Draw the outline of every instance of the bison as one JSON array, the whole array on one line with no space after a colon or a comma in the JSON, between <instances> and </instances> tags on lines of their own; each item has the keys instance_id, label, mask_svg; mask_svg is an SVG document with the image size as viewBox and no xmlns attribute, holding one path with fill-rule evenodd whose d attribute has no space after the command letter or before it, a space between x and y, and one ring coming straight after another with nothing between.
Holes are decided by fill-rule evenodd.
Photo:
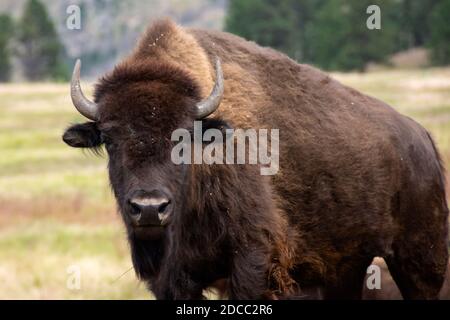
<instances>
[{"instance_id":1,"label":"bison","mask_svg":"<svg viewBox=\"0 0 450 320\"><path fill-rule=\"evenodd\" d=\"M69 146L97 150L104 144L108 157L109 179L126 229L135 271L158 299L201 299L205 288L220 282L225 295L232 299L285 299L301 298L318 291L324 299L360 299L367 268L375 256L384 257L403 296L408 299L436 299L445 277L448 256L447 245L448 219L443 164L430 134L415 121L398 113L388 105L341 84L315 68L297 63L281 53L224 32L183 28L168 20L160 20L150 26L133 52L97 83L93 102L84 96L80 87L80 63L75 64L70 94L75 108L90 121L68 127L62 138ZM260 175L260 164L175 164L170 157L174 144L170 135L177 129L193 130L194 121L201 121L203 128L279 129L279 172L271 176Z\"/></svg>"}]
</instances>

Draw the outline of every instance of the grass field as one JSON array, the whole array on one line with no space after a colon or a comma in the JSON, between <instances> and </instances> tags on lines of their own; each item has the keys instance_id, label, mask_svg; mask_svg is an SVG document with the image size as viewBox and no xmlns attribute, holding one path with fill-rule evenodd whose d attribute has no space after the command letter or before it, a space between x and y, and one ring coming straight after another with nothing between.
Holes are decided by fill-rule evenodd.
<instances>
[{"instance_id":1,"label":"grass field","mask_svg":"<svg viewBox=\"0 0 450 320\"><path fill-rule=\"evenodd\" d=\"M66 125L83 120L71 106L67 85L45 84L12 84L0 86L0 298L49 299L54 298L69 299L104 298L131 299L150 298L143 285L136 280L130 259L124 231L117 213L108 184L105 159L67 147L61 142L61 135ZM387 102L403 113L413 117L431 131L437 142L446 163L450 163L450 68L407 71L383 71L366 74L334 74L340 81ZM74 265L80 270L81 289L72 289L66 285L71 276L67 270Z\"/></svg>"}]
</instances>

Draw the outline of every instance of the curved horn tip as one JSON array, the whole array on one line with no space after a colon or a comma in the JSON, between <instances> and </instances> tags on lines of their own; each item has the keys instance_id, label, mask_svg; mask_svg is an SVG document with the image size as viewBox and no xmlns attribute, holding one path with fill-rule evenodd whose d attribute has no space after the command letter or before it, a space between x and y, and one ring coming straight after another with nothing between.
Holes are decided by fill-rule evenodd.
<instances>
[{"instance_id":1,"label":"curved horn tip","mask_svg":"<svg viewBox=\"0 0 450 320\"><path fill-rule=\"evenodd\" d=\"M75 107L82 115L91 120L96 121L97 119L97 105L86 98L83 93L81 89L80 82L80 78L81 60L77 58L74 68L71 81L71 95L72 101Z\"/></svg>"},{"instance_id":2,"label":"curved horn tip","mask_svg":"<svg viewBox=\"0 0 450 320\"><path fill-rule=\"evenodd\" d=\"M81 60L79 59L77 59L75 63L74 69L73 71L73 75L77 75L77 74L79 75L80 74L81 66ZM79 78L78 79L79 81Z\"/></svg>"},{"instance_id":3,"label":"curved horn tip","mask_svg":"<svg viewBox=\"0 0 450 320\"><path fill-rule=\"evenodd\" d=\"M224 81L220 58L216 55L216 61L215 65L216 73L216 78L214 86L210 95L202 101L197 104L197 119L201 119L206 117L211 114L218 109L223 96L224 90Z\"/></svg>"}]
</instances>

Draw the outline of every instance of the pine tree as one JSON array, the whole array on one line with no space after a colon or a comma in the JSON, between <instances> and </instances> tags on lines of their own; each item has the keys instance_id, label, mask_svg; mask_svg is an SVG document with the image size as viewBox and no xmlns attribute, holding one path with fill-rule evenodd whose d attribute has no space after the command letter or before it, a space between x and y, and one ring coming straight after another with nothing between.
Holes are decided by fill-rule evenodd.
<instances>
[{"instance_id":1,"label":"pine tree","mask_svg":"<svg viewBox=\"0 0 450 320\"><path fill-rule=\"evenodd\" d=\"M18 33L19 51L19 57L23 67L25 77L31 81L36 81L46 79L56 79L61 77L62 63L63 47L58 38L56 31L44 5L38 0L28 0L25 6L23 15L19 23Z\"/></svg>"},{"instance_id":2,"label":"pine tree","mask_svg":"<svg viewBox=\"0 0 450 320\"><path fill-rule=\"evenodd\" d=\"M13 33L13 24L12 20L10 16L3 13L0 17L0 82L6 82L10 80L11 74L11 59L10 44Z\"/></svg>"}]
</instances>

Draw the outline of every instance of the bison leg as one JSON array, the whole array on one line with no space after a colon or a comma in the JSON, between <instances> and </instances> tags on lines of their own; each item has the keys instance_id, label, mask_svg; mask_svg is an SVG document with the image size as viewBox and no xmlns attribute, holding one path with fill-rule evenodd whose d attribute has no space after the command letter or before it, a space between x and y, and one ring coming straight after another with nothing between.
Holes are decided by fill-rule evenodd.
<instances>
[{"instance_id":1,"label":"bison leg","mask_svg":"<svg viewBox=\"0 0 450 320\"><path fill-rule=\"evenodd\" d=\"M445 192L441 189L436 190L430 187L430 191L419 194L412 193L409 197L404 196L405 200L401 203L403 209L398 216L398 223L402 227L392 243L392 253L385 257L389 270L404 299L437 299L445 277L448 258L447 242L448 238L448 211L445 199Z\"/></svg>"},{"instance_id":2,"label":"bison leg","mask_svg":"<svg viewBox=\"0 0 450 320\"><path fill-rule=\"evenodd\" d=\"M363 286L368 267L371 263L373 257L369 257L365 258L359 258L341 263L337 269L337 279L331 283L325 286L324 295L324 299L341 300L358 300L362 299Z\"/></svg>"},{"instance_id":3,"label":"bison leg","mask_svg":"<svg viewBox=\"0 0 450 320\"><path fill-rule=\"evenodd\" d=\"M385 258L387 264L390 272L394 280L399 288L404 299L437 299L445 278L447 260L448 258L448 251L445 241L438 242L434 245L424 245L424 243L411 240L395 244L394 254Z\"/></svg>"}]
</instances>

